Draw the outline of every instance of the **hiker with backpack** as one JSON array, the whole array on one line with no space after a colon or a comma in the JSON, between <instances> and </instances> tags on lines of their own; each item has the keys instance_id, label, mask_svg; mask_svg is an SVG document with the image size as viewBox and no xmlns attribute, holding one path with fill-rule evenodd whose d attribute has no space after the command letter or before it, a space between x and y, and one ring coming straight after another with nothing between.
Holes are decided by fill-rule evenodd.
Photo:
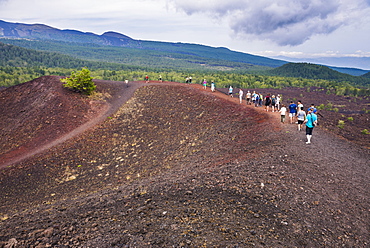
<instances>
[{"instance_id":1,"label":"hiker with backpack","mask_svg":"<svg viewBox=\"0 0 370 248\"><path fill-rule=\"evenodd\" d=\"M314 112L314 108L309 108L309 110L306 116L306 120L304 122L306 125L306 134L307 140L306 144L311 144L311 140L314 127L317 125L317 116Z\"/></svg>"},{"instance_id":2,"label":"hiker with backpack","mask_svg":"<svg viewBox=\"0 0 370 248\"><path fill-rule=\"evenodd\" d=\"M293 124L294 122L294 117L296 116L297 110L297 105L291 101L289 107L288 105L289 111L290 124Z\"/></svg>"}]
</instances>

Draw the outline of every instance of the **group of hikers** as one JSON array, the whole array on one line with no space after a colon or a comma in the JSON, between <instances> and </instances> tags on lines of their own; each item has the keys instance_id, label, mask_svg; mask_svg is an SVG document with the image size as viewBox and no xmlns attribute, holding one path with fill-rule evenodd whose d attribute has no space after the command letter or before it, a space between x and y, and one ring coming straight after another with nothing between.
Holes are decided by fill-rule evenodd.
<instances>
[{"instance_id":1,"label":"group of hikers","mask_svg":"<svg viewBox=\"0 0 370 248\"><path fill-rule=\"evenodd\" d=\"M268 111L271 109L272 112L278 112L280 109L280 105L281 97L278 93L275 97L275 95L267 94L264 98L262 94L255 91L251 92L250 93L249 89L245 95L246 104L249 105L253 105L256 107L265 106L265 110ZM244 95L244 91L241 89L239 89L239 94L238 92L240 104L241 103L242 103ZM232 86L230 86L228 90L228 95L233 98L233 90L234 90Z\"/></svg>"},{"instance_id":2,"label":"group of hikers","mask_svg":"<svg viewBox=\"0 0 370 248\"><path fill-rule=\"evenodd\" d=\"M276 112L280 112L280 119L282 123L285 123L287 113L288 115L290 124L298 124L298 131L303 130L303 126L305 123L307 141L306 144L310 144L312 136L313 129L317 124L317 110L313 104L304 112L304 107L301 101L298 101L296 105L292 100L289 105L281 104L282 98L280 94L275 95L273 94L267 94L264 98L262 94L255 91L252 92L248 90L245 94L243 90L240 87L238 94L239 98L239 102L242 103L245 95L245 100L247 105L253 105L256 107L260 107L264 106L266 112L267 111ZM230 97L234 97L234 88L229 85L228 94ZM188 77L185 79L185 83L192 83L192 77ZM202 84L205 89L207 89L208 84L205 78ZM215 90L215 84L212 80L211 85L211 91L214 92ZM147 75L144 80L148 83L150 78ZM163 77L159 76L159 81L162 82L162 78ZM127 86L127 79L126 84Z\"/></svg>"},{"instance_id":3,"label":"group of hikers","mask_svg":"<svg viewBox=\"0 0 370 248\"><path fill-rule=\"evenodd\" d=\"M291 101L287 109L285 105L283 103L282 107L279 112L281 113L281 122L285 123L285 118L286 112L290 111L289 112L289 116L290 124L294 124L294 123L298 124L298 129L300 132L303 128L303 124L305 124L306 130L306 134L307 140L306 144L310 144L311 142L312 134L314 127L318 125L317 109L314 104L310 104L312 105L307 109L307 113L305 112L304 107L301 101L298 101L297 104L292 101Z\"/></svg>"},{"instance_id":4,"label":"group of hikers","mask_svg":"<svg viewBox=\"0 0 370 248\"><path fill-rule=\"evenodd\" d=\"M144 78L145 82L148 83L150 82L149 77L147 74ZM159 75L158 80L160 82L164 81L162 80L162 76L160 75Z\"/></svg>"},{"instance_id":5,"label":"group of hikers","mask_svg":"<svg viewBox=\"0 0 370 248\"><path fill-rule=\"evenodd\" d=\"M267 111L276 112L280 112L280 119L282 123L285 123L287 113L288 113L289 119L290 124L298 124L298 131L303 130L303 126L305 123L306 134L307 140L306 144L311 144L312 133L314 128L317 124L318 119L317 116L317 109L313 103L305 112L303 104L299 100L296 105L292 100L289 105L281 104L281 98L280 94L275 95L273 94L267 94L264 98L262 94L255 91L251 92L250 93L249 89L245 95L245 100L247 105L252 105L252 104L256 107L264 106L266 112ZM239 89L239 102L242 103L243 102L244 92L242 89ZM227 94L231 97L233 97L233 88L234 87L230 86Z\"/></svg>"}]
</instances>

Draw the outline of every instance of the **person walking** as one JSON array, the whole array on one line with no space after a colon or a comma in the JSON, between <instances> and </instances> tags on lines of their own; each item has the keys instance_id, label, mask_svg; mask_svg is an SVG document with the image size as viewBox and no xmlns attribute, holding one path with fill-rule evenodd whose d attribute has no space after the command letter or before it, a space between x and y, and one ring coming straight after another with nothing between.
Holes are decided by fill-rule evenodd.
<instances>
[{"instance_id":1,"label":"person walking","mask_svg":"<svg viewBox=\"0 0 370 248\"><path fill-rule=\"evenodd\" d=\"M297 110L297 106L292 100L289 106L288 105L289 111L290 124L293 124L294 122L294 117L296 116Z\"/></svg>"},{"instance_id":2,"label":"person walking","mask_svg":"<svg viewBox=\"0 0 370 248\"><path fill-rule=\"evenodd\" d=\"M280 107L281 97L279 93L276 98L276 110L279 111L280 109Z\"/></svg>"},{"instance_id":3,"label":"person walking","mask_svg":"<svg viewBox=\"0 0 370 248\"><path fill-rule=\"evenodd\" d=\"M246 104L249 105L251 104L251 94L249 90L248 91L246 95Z\"/></svg>"},{"instance_id":4,"label":"person walking","mask_svg":"<svg viewBox=\"0 0 370 248\"><path fill-rule=\"evenodd\" d=\"M203 84L204 89L206 90L207 83L206 79L204 79Z\"/></svg>"},{"instance_id":5,"label":"person walking","mask_svg":"<svg viewBox=\"0 0 370 248\"><path fill-rule=\"evenodd\" d=\"M282 104L282 106L280 110L279 111L281 114L281 122L284 123L285 123L285 119L287 110L284 104Z\"/></svg>"},{"instance_id":6,"label":"person walking","mask_svg":"<svg viewBox=\"0 0 370 248\"><path fill-rule=\"evenodd\" d=\"M308 112L311 107L313 109L313 113L315 113L316 115L317 109L315 106L316 105L312 103L308 109L308 111L307 109Z\"/></svg>"},{"instance_id":7,"label":"person walking","mask_svg":"<svg viewBox=\"0 0 370 248\"><path fill-rule=\"evenodd\" d=\"M260 94L258 93L256 93L255 103L255 107L258 107L259 105L260 98Z\"/></svg>"},{"instance_id":8,"label":"person walking","mask_svg":"<svg viewBox=\"0 0 370 248\"><path fill-rule=\"evenodd\" d=\"M303 124L306 118L306 114L304 110L303 111L303 106L299 108L298 107L299 111L297 113L298 129L298 131L301 131L302 129Z\"/></svg>"},{"instance_id":9,"label":"person walking","mask_svg":"<svg viewBox=\"0 0 370 248\"><path fill-rule=\"evenodd\" d=\"M212 80L211 85L211 91L214 92L215 92L215 84Z\"/></svg>"},{"instance_id":10,"label":"person walking","mask_svg":"<svg viewBox=\"0 0 370 248\"><path fill-rule=\"evenodd\" d=\"M252 102L255 107L256 105L256 101L257 95L255 91L253 91L252 98Z\"/></svg>"},{"instance_id":11,"label":"person walking","mask_svg":"<svg viewBox=\"0 0 370 248\"><path fill-rule=\"evenodd\" d=\"M303 110L304 107L301 100L300 99L297 103L297 108L298 112L302 107Z\"/></svg>"},{"instance_id":12,"label":"person walking","mask_svg":"<svg viewBox=\"0 0 370 248\"><path fill-rule=\"evenodd\" d=\"M240 89L239 92L239 97L240 105L242 103L243 95L244 93L242 89Z\"/></svg>"},{"instance_id":13,"label":"person walking","mask_svg":"<svg viewBox=\"0 0 370 248\"><path fill-rule=\"evenodd\" d=\"M263 98L263 96L260 92L259 97L259 106L262 106Z\"/></svg>"},{"instance_id":14,"label":"person walking","mask_svg":"<svg viewBox=\"0 0 370 248\"><path fill-rule=\"evenodd\" d=\"M275 95L272 95L271 98L271 104L272 112L275 112L276 99Z\"/></svg>"},{"instance_id":15,"label":"person walking","mask_svg":"<svg viewBox=\"0 0 370 248\"><path fill-rule=\"evenodd\" d=\"M271 99L270 94L267 94L265 97L265 109L268 113L269 107L271 104Z\"/></svg>"},{"instance_id":16,"label":"person walking","mask_svg":"<svg viewBox=\"0 0 370 248\"><path fill-rule=\"evenodd\" d=\"M230 97L233 97L233 87L231 86L230 85L228 93Z\"/></svg>"},{"instance_id":17,"label":"person walking","mask_svg":"<svg viewBox=\"0 0 370 248\"><path fill-rule=\"evenodd\" d=\"M309 108L309 110L306 116L306 120L304 121L306 125L306 134L307 140L306 144L311 144L312 135L314 127L317 125L317 116L314 112L314 108Z\"/></svg>"}]
</instances>

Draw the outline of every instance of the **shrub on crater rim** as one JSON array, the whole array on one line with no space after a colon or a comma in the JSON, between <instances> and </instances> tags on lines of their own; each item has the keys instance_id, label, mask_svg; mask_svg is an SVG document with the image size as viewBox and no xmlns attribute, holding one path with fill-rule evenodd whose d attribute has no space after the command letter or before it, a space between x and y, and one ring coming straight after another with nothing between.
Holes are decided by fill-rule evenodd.
<instances>
[{"instance_id":1,"label":"shrub on crater rim","mask_svg":"<svg viewBox=\"0 0 370 248\"><path fill-rule=\"evenodd\" d=\"M72 72L70 77L64 78L60 81L64 83L64 87L68 88L76 92L82 93L83 94L90 95L95 91L96 87L96 86L92 80L93 79L90 75L90 71L86 68L82 68L82 70L78 72Z\"/></svg>"}]
</instances>

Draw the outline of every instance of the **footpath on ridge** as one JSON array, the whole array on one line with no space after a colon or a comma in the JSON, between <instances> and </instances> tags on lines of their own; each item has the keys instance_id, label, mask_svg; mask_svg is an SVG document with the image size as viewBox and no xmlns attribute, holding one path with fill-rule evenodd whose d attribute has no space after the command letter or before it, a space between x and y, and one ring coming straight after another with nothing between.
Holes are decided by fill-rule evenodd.
<instances>
[{"instance_id":1,"label":"footpath on ridge","mask_svg":"<svg viewBox=\"0 0 370 248\"><path fill-rule=\"evenodd\" d=\"M102 122L75 133L70 139L37 155L20 161L14 166L0 170L0 202L0 245L10 245L15 239L21 247L41 246L98 247L203 247L368 247L370 238L368 221L370 213L369 169L370 151L347 141L319 127L315 128L311 144L305 144L305 131L298 131L296 124L281 124L279 113L266 112L263 107L248 106L237 97L232 98L221 92L213 92L196 84L130 82L126 89L123 82L110 82L122 84L122 94L117 101L110 100L110 109L101 114ZM163 87L142 87L131 97L137 88L147 85L163 85Z\"/></svg>"},{"instance_id":2,"label":"footpath on ridge","mask_svg":"<svg viewBox=\"0 0 370 248\"><path fill-rule=\"evenodd\" d=\"M109 116L116 112L121 106L131 98L136 90L145 84L138 82L131 82L128 87L124 87L124 82L114 82L118 84L122 84L121 90L115 93L119 96L118 97L114 97L112 101L106 105L102 111L88 121L82 125L77 127L70 132L64 135L45 144L42 144L31 150L25 151L21 149L16 149L12 151L2 155L1 156L0 170L1 169L11 165L33 156L64 142L69 139L75 137L105 120ZM104 82L104 80L93 80L96 82Z\"/></svg>"},{"instance_id":3,"label":"footpath on ridge","mask_svg":"<svg viewBox=\"0 0 370 248\"><path fill-rule=\"evenodd\" d=\"M72 131L64 135L45 144L42 144L31 150L25 151L21 149L16 149L12 151L5 154L1 155L1 160L0 169L4 168L47 150L48 149L64 142L69 139L75 137L105 120L109 116L113 114L125 103L132 97L135 91L139 88L143 86L154 85L180 85L186 87L190 87L198 89L205 92L216 96L233 102L238 103L239 99L236 97L230 97L218 91L211 92L209 86L205 91L202 85L198 84L187 84L171 82L167 82L151 81L148 84L144 81L133 81L128 83L128 86L123 82L118 81L113 83L121 84L120 91L116 92L116 96L113 98L114 100L108 103L102 111L96 116L87 122L82 125L77 127ZM93 81L103 83L109 81L101 80L95 80ZM257 108L257 109L262 111L262 108ZM251 107L250 105L245 107Z\"/></svg>"}]
</instances>

